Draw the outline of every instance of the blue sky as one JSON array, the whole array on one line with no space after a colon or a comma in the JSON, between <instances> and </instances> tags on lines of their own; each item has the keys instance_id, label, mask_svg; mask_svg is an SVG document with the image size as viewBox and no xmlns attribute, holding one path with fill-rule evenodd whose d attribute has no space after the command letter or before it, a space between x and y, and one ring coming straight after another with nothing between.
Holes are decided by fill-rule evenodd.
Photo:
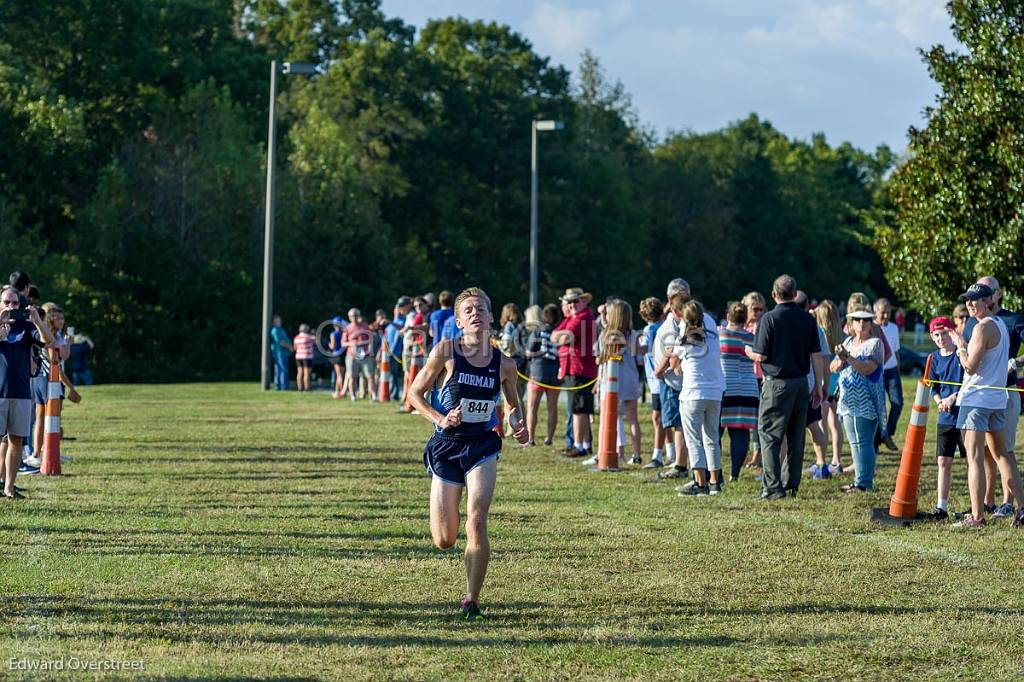
<instances>
[{"instance_id":1,"label":"blue sky","mask_svg":"<svg viewBox=\"0 0 1024 682\"><path fill-rule=\"evenodd\" d=\"M583 49L589 48L599 57L609 77L624 82L642 121L662 134L670 130L712 131L755 111L788 135L805 139L815 132L824 132L831 144L848 141L869 151L882 142L904 150L908 125L921 125L923 108L934 102L936 90L916 49L938 43L954 45L943 0L496 0L383 0L383 11L420 27L430 18L458 15L507 24L531 40L537 52L573 70Z\"/></svg>"}]
</instances>

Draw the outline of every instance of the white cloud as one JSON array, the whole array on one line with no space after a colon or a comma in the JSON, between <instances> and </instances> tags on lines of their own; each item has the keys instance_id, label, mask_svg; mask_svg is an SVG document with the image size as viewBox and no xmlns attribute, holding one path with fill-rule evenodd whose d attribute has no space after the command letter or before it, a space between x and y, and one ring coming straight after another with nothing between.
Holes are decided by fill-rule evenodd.
<instances>
[{"instance_id":1,"label":"white cloud","mask_svg":"<svg viewBox=\"0 0 1024 682\"><path fill-rule=\"evenodd\" d=\"M595 48L601 41L602 36L617 25L628 21L632 8L631 0L607 0L602 8L572 8L556 2L540 2L535 4L525 21L525 34L541 51L546 51L559 58L569 55L577 56L586 48Z\"/></svg>"}]
</instances>

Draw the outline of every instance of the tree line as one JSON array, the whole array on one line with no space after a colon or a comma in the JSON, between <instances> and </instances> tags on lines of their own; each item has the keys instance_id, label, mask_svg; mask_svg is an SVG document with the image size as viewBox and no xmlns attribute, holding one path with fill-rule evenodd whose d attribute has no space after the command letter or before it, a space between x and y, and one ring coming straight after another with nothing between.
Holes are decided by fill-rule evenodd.
<instances>
[{"instance_id":1,"label":"tree line","mask_svg":"<svg viewBox=\"0 0 1024 682\"><path fill-rule=\"evenodd\" d=\"M457 18L433 20L420 30L383 12L377 0L57 0L8 0L0 5L0 226L4 266L28 270L46 298L62 301L72 322L97 341L96 370L107 381L250 379L258 372L264 188L270 60L313 62L316 75L279 78L275 307L291 326L323 320L352 305L371 311L392 304L397 295L480 284L496 302L525 302L528 281L530 122L540 118L564 121L566 128L541 137L541 294L549 301L568 286L584 286L598 298L614 293L632 302L661 293L668 279L684 275L707 306L715 308L749 290L767 290L775 274L788 271L816 297L844 298L850 291L891 294L883 266L907 267L874 247L890 249L901 232L888 176L898 161L885 145L869 152L815 135L809 141L790 138L753 113L710 133L679 130L659 138L641 122L622 83L609 79L592 53L584 53L573 77L507 26ZM896 278L897 292L916 304L929 300Z\"/></svg>"}]
</instances>

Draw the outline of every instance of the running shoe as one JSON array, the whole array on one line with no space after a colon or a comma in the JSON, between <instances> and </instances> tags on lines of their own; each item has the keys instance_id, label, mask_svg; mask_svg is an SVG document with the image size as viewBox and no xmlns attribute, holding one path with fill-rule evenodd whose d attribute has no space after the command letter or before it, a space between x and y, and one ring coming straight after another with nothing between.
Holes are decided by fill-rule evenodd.
<instances>
[{"instance_id":1,"label":"running shoe","mask_svg":"<svg viewBox=\"0 0 1024 682\"><path fill-rule=\"evenodd\" d=\"M1024 507L1018 512L1018 513L1013 522L1013 527L1017 528L1024 527Z\"/></svg>"},{"instance_id":2,"label":"running shoe","mask_svg":"<svg viewBox=\"0 0 1024 682\"><path fill-rule=\"evenodd\" d=\"M708 487L710 487L709 494L712 495L716 495L721 494L722 490L722 483L713 483Z\"/></svg>"},{"instance_id":3,"label":"running shoe","mask_svg":"<svg viewBox=\"0 0 1024 682\"><path fill-rule=\"evenodd\" d=\"M598 464L598 456L594 456L590 457L581 461L581 464L585 466L594 466Z\"/></svg>"},{"instance_id":4,"label":"running shoe","mask_svg":"<svg viewBox=\"0 0 1024 682\"><path fill-rule=\"evenodd\" d=\"M41 465L41 461L38 457L34 456L30 456L22 459L23 463L31 466L35 466L37 467Z\"/></svg>"},{"instance_id":5,"label":"running shoe","mask_svg":"<svg viewBox=\"0 0 1024 682\"><path fill-rule=\"evenodd\" d=\"M37 466L30 466L24 463L18 468L18 473L22 475L27 475L38 474L41 469Z\"/></svg>"},{"instance_id":6,"label":"running shoe","mask_svg":"<svg viewBox=\"0 0 1024 682\"><path fill-rule=\"evenodd\" d=\"M951 528L962 530L983 529L986 525L984 518L976 519L971 515L968 515L962 520L951 525Z\"/></svg>"},{"instance_id":7,"label":"running shoe","mask_svg":"<svg viewBox=\"0 0 1024 682\"><path fill-rule=\"evenodd\" d=\"M986 505L988 504L984 505L984 509L985 513L989 514L993 514L996 510L997 509L995 505Z\"/></svg>"},{"instance_id":8,"label":"running shoe","mask_svg":"<svg viewBox=\"0 0 1024 682\"><path fill-rule=\"evenodd\" d=\"M842 464L829 464L829 471L830 475L844 475L844 468Z\"/></svg>"},{"instance_id":9,"label":"running shoe","mask_svg":"<svg viewBox=\"0 0 1024 682\"><path fill-rule=\"evenodd\" d=\"M820 468L818 464L813 464L804 471L809 475L815 475L819 472Z\"/></svg>"},{"instance_id":10,"label":"running shoe","mask_svg":"<svg viewBox=\"0 0 1024 682\"><path fill-rule=\"evenodd\" d=\"M629 460L628 464L635 466L641 465L642 461L640 454L634 454Z\"/></svg>"},{"instance_id":11,"label":"running shoe","mask_svg":"<svg viewBox=\"0 0 1024 682\"><path fill-rule=\"evenodd\" d=\"M688 471L685 467L673 466L667 471L659 474L659 478L664 479L673 479L686 478L689 476Z\"/></svg>"},{"instance_id":12,"label":"running shoe","mask_svg":"<svg viewBox=\"0 0 1024 682\"><path fill-rule=\"evenodd\" d=\"M897 452L899 449L898 447L890 435L886 435L882 440L882 442L886 447L888 449L893 452Z\"/></svg>"},{"instance_id":13,"label":"running shoe","mask_svg":"<svg viewBox=\"0 0 1024 682\"><path fill-rule=\"evenodd\" d=\"M484 615L481 611L476 601L465 599L462 603L461 608L462 614L462 618L467 621L484 620Z\"/></svg>"},{"instance_id":14,"label":"running shoe","mask_svg":"<svg viewBox=\"0 0 1024 682\"><path fill-rule=\"evenodd\" d=\"M693 497L706 496L710 494L709 486L704 486L694 485L694 486L684 491L680 491L676 494L681 497Z\"/></svg>"},{"instance_id":15,"label":"running shoe","mask_svg":"<svg viewBox=\"0 0 1024 682\"><path fill-rule=\"evenodd\" d=\"M996 508L992 513L992 519L1009 518L1014 517L1015 509L1013 505L1009 503L1003 503Z\"/></svg>"},{"instance_id":16,"label":"running shoe","mask_svg":"<svg viewBox=\"0 0 1024 682\"><path fill-rule=\"evenodd\" d=\"M823 480L831 478L831 473L827 465L819 466L815 465L812 480Z\"/></svg>"},{"instance_id":17,"label":"running shoe","mask_svg":"<svg viewBox=\"0 0 1024 682\"><path fill-rule=\"evenodd\" d=\"M853 493L860 493L867 492L866 488L862 486L856 485L850 485L842 486L841 491L848 494Z\"/></svg>"},{"instance_id":18,"label":"running shoe","mask_svg":"<svg viewBox=\"0 0 1024 682\"><path fill-rule=\"evenodd\" d=\"M943 509L937 507L932 511L925 514L926 519L933 521L940 521L947 520L949 515L947 511Z\"/></svg>"},{"instance_id":19,"label":"running shoe","mask_svg":"<svg viewBox=\"0 0 1024 682\"><path fill-rule=\"evenodd\" d=\"M642 467L645 469L658 469L664 467L664 464L660 458L654 458Z\"/></svg>"},{"instance_id":20,"label":"running shoe","mask_svg":"<svg viewBox=\"0 0 1024 682\"><path fill-rule=\"evenodd\" d=\"M694 488L699 486L694 480L692 480L685 484L676 487L675 490L678 493L688 493Z\"/></svg>"}]
</instances>

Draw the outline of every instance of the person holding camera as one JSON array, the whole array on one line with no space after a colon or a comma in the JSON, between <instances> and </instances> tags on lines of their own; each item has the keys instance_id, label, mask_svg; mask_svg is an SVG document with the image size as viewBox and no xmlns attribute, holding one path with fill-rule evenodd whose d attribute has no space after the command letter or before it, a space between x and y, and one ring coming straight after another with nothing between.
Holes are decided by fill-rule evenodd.
<instances>
[{"instance_id":1,"label":"person holding camera","mask_svg":"<svg viewBox=\"0 0 1024 682\"><path fill-rule=\"evenodd\" d=\"M35 307L22 308L18 291L11 286L5 286L0 293L0 425L7 439L6 457L0 467L3 471L3 496L10 499L23 497L15 488L15 479L22 460L23 446L31 425L32 402L31 381L31 354L33 346L54 344L54 338L49 326L44 323Z\"/></svg>"}]
</instances>

